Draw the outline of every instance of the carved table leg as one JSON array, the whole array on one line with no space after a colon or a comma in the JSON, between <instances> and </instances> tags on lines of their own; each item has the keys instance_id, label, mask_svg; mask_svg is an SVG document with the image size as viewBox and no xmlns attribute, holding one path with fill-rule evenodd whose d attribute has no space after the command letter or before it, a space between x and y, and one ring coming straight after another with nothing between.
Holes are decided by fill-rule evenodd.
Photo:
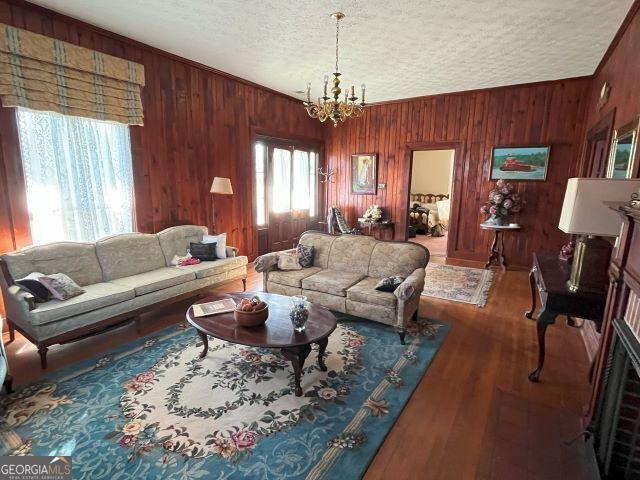
<instances>
[{"instance_id":1,"label":"carved table leg","mask_svg":"<svg viewBox=\"0 0 640 480\"><path fill-rule=\"evenodd\" d=\"M498 235L499 231L498 230L494 230L494 238L490 249L489 256L484 268L489 268L494 258L497 258L496 255L498 243Z\"/></svg>"},{"instance_id":2,"label":"carved table leg","mask_svg":"<svg viewBox=\"0 0 640 480\"><path fill-rule=\"evenodd\" d=\"M529 275L529 279L531 292L531 298L532 304L530 310L525 312L525 317L531 319L533 318L533 314L536 308L537 290L536 278L535 277L536 267L534 266L530 271Z\"/></svg>"},{"instance_id":3,"label":"carved table leg","mask_svg":"<svg viewBox=\"0 0 640 480\"><path fill-rule=\"evenodd\" d=\"M198 335L203 342L203 351L200 353L199 358L203 358L207 355L208 351L208 339L207 335L199 330L197 330Z\"/></svg>"},{"instance_id":4,"label":"carved table leg","mask_svg":"<svg viewBox=\"0 0 640 480\"><path fill-rule=\"evenodd\" d=\"M284 357L291 362L294 370L295 384L295 395L299 397L303 394L301 386L301 374L304 363L311 350L310 343L305 345L296 347L284 348L281 350Z\"/></svg>"},{"instance_id":5,"label":"carved table leg","mask_svg":"<svg viewBox=\"0 0 640 480\"><path fill-rule=\"evenodd\" d=\"M324 339L317 342L316 342L319 347L318 352L318 364L321 371L326 372L327 368L324 360L326 348L328 344L328 337Z\"/></svg>"},{"instance_id":6,"label":"carved table leg","mask_svg":"<svg viewBox=\"0 0 640 480\"><path fill-rule=\"evenodd\" d=\"M533 382L539 382L539 378L544 364L545 356L545 337L547 326L554 323L557 313L546 310L541 311L536 320L536 324L538 344L538 363L536 368L528 375L529 380Z\"/></svg>"},{"instance_id":7,"label":"carved table leg","mask_svg":"<svg viewBox=\"0 0 640 480\"><path fill-rule=\"evenodd\" d=\"M504 272L507 268L507 263L504 256L504 237L503 232L496 230L496 235L498 238L496 254L497 261L499 266L501 267Z\"/></svg>"}]
</instances>

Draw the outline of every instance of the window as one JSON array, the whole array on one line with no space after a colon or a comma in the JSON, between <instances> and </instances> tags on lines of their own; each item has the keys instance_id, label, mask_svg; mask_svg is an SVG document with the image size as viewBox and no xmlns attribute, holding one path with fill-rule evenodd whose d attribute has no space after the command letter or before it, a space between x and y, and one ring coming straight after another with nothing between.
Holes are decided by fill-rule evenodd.
<instances>
[{"instance_id":1,"label":"window","mask_svg":"<svg viewBox=\"0 0 640 480\"><path fill-rule=\"evenodd\" d=\"M278 215L295 212L298 217L302 215L311 218L317 217L318 201L317 171L319 164L319 153L313 149L300 147L293 147L277 141L259 140L254 145L254 167L256 222L257 227L265 227L268 223L269 212Z\"/></svg>"},{"instance_id":2,"label":"window","mask_svg":"<svg viewBox=\"0 0 640 480\"><path fill-rule=\"evenodd\" d=\"M108 235L133 231L133 179L129 132L127 125L18 108L17 119L33 244L64 240L77 241L92 241Z\"/></svg>"}]
</instances>

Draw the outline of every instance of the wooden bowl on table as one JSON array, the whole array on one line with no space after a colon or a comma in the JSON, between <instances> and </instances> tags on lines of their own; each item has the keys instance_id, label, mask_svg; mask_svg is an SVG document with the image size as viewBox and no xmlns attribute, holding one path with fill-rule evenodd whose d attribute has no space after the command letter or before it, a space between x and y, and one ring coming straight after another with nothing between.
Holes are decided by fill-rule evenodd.
<instances>
[{"instance_id":1,"label":"wooden bowl on table","mask_svg":"<svg viewBox=\"0 0 640 480\"><path fill-rule=\"evenodd\" d=\"M264 324L268 318L269 313L268 305L259 310L255 311L244 311L234 310L234 317L238 325L245 327L256 327Z\"/></svg>"}]
</instances>

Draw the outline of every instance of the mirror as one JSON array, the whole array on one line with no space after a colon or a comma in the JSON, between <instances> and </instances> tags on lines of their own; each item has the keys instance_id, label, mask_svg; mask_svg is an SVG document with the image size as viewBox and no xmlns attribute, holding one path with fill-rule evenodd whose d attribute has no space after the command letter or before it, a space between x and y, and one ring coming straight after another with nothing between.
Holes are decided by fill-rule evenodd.
<instances>
[{"instance_id":1,"label":"mirror","mask_svg":"<svg viewBox=\"0 0 640 480\"><path fill-rule=\"evenodd\" d=\"M614 132L607 172L607 178L634 178L638 177L638 164L636 156L639 120L637 117L634 121L628 123L615 131Z\"/></svg>"}]
</instances>

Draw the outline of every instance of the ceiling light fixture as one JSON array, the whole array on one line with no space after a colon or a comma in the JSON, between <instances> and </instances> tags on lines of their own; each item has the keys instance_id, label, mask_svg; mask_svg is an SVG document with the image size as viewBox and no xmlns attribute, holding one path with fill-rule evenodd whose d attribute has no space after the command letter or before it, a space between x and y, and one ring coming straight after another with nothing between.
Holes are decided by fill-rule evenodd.
<instances>
[{"instance_id":1,"label":"ceiling light fixture","mask_svg":"<svg viewBox=\"0 0 640 480\"><path fill-rule=\"evenodd\" d=\"M331 118L335 128L339 122L343 122L348 118L357 118L363 115L365 104L365 85L362 83L361 103L355 103L359 99L355 95L355 90L352 84L349 97L349 91L344 91L344 100L340 101L340 95L342 91L340 87L340 78L341 74L338 67L339 51L339 22L346 16L341 12L337 12L330 15L336 20L336 58L332 92L332 98L327 95L328 81L328 76L324 76L324 93L323 97L319 97L316 103L311 102L311 83L307 83L307 99L303 103L308 115L312 118L316 118L323 122Z\"/></svg>"}]
</instances>

